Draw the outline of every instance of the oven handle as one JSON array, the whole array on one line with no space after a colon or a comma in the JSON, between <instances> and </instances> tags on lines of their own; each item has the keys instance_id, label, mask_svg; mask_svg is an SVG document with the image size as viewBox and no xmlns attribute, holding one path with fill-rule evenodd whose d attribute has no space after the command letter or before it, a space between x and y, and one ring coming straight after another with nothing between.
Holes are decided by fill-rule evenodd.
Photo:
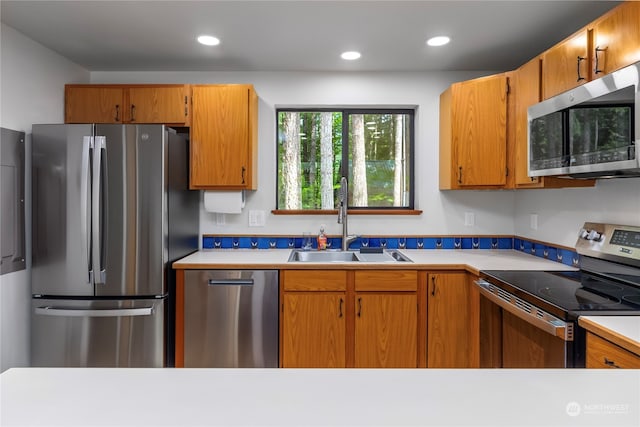
<instances>
[{"instance_id":1,"label":"oven handle","mask_svg":"<svg viewBox=\"0 0 640 427\"><path fill-rule=\"evenodd\" d=\"M536 312L531 313L515 304L520 299L505 291L503 291L505 295L509 295L509 302L491 290L492 284L482 279L480 279L474 282L478 287L481 294L500 307L526 322L548 333L565 341L573 341L573 329L570 324L559 319L550 314L543 311L536 307ZM542 317L538 317L538 313L542 313Z\"/></svg>"}]
</instances>

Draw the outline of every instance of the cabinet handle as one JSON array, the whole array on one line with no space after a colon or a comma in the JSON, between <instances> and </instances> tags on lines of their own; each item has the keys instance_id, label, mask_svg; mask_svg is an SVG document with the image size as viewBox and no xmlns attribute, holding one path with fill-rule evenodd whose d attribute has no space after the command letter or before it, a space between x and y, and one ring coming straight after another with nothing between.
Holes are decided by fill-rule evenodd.
<instances>
[{"instance_id":1,"label":"cabinet handle","mask_svg":"<svg viewBox=\"0 0 640 427\"><path fill-rule=\"evenodd\" d=\"M580 63L587 58L579 56L577 58L577 80L578 82L584 80L586 79L580 75Z\"/></svg>"},{"instance_id":2,"label":"cabinet handle","mask_svg":"<svg viewBox=\"0 0 640 427\"><path fill-rule=\"evenodd\" d=\"M184 98L184 103L185 105L184 110L184 114L186 118L188 115L188 98L186 95Z\"/></svg>"},{"instance_id":3,"label":"cabinet handle","mask_svg":"<svg viewBox=\"0 0 640 427\"><path fill-rule=\"evenodd\" d=\"M361 299L362 298L358 298L358 308L357 317L361 317L362 306Z\"/></svg>"},{"instance_id":4,"label":"cabinet handle","mask_svg":"<svg viewBox=\"0 0 640 427\"><path fill-rule=\"evenodd\" d=\"M594 73L597 74L601 73L605 70L600 69L599 66L599 58L598 53L606 51L606 48L595 47L595 62Z\"/></svg>"},{"instance_id":5,"label":"cabinet handle","mask_svg":"<svg viewBox=\"0 0 640 427\"><path fill-rule=\"evenodd\" d=\"M462 168L460 165L459 170L458 183L461 184L462 184Z\"/></svg>"},{"instance_id":6,"label":"cabinet handle","mask_svg":"<svg viewBox=\"0 0 640 427\"><path fill-rule=\"evenodd\" d=\"M605 365L615 368L619 369L621 367L615 363L616 362L605 357L604 360Z\"/></svg>"},{"instance_id":7,"label":"cabinet handle","mask_svg":"<svg viewBox=\"0 0 640 427\"><path fill-rule=\"evenodd\" d=\"M131 121L135 121L135 112L136 108L134 104L131 104Z\"/></svg>"},{"instance_id":8,"label":"cabinet handle","mask_svg":"<svg viewBox=\"0 0 640 427\"><path fill-rule=\"evenodd\" d=\"M339 317L342 318L343 316L343 309L342 311L343 303L344 303L343 298L340 298L339 305Z\"/></svg>"},{"instance_id":9,"label":"cabinet handle","mask_svg":"<svg viewBox=\"0 0 640 427\"><path fill-rule=\"evenodd\" d=\"M431 295L434 296L435 296L436 290L436 277L434 276L432 276L432 290Z\"/></svg>"},{"instance_id":10,"label":"cabinet handle","mask_svg":"<svg viewBox=\"0 0 640 427\"><path fill-rule=\"evenodd\" d=\"M242 183L243 184L245 184L245 176L246 168L243 166L241 171Z\"/></svg>"},{"instance_id":11,"label":"cabinet handle","mask_svg":"<svg viewBox=\"0 0 640 427\"><path fill-rule=\"evenodd\" d=\"M116 104L115 107L116 112L115 119L116 122L120 121L119 112L119 104Z\"/></svg>"}]
</instances>

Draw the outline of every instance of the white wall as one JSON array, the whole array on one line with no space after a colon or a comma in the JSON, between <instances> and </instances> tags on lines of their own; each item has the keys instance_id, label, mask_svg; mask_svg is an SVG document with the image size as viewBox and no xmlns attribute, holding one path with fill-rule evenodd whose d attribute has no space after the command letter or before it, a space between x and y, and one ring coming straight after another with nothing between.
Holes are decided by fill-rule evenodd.
<instances>
[{"instance_id":1,"label":"white wall","mask_svg":"<svg viewBox=\"0 0 640 427\"><path fill-rule=\"evenodd\" d=\"M594 188L586 188L543 190L524 190L516 192L515 205L515 231L517 235L570 247L574 247L577 239L577 232L584 222L603 222L617 224L640 226L640 178L620 178L608 180L606 179L598 180ZM538 214L538 229L533 231L530 227L530 214Z\"/></svg>"},{"instance_id":2,"label":"white wall","mask_svg":"<svg viewBox=\"0 0 640 427\"><path fill-rule=\"evenodd\" d=\"M1 95L0 116L0 126L30 134L32 123L63 123L64 103L64 84L74 82L87 82L90 76L87 71L21 34L5 24L1 24L0 43L0 91ZM29 137L27 137L26 157L26 211L27 269L0 276L0 372L15 366L28 366L30 362L29 350L30 319L29 315L30 299L30 252L31 248L30 217L30 154Z\"/></svg>"},{"instance_id":3,"label":"white wall","mask_svg":"<svg viewBox=\"0 0 640 427\"><path fill-rule=\"evenodd\" d=\"M258 191L248 194L245 211L238 215L226 215L226 226L216 225L215 215L201 210L201 232L231 234L289 234L318 230L320 223L326 223L328 234L339 234L341 229L334 216L279 216L269 213L275 208L276 182L275 107L284 106L417 106L416 121L416 208L424 212L419 216L350 216L350 232L360 234L513 234L513 191L478 192L474 191L438 192L438 135L439 95L450 83L470 78L481 74L468 72L406 73L313 73L275 72L263 73L237 72L91 72L91 83L168 83L172 82L191 83L253 83L259 96L259 172ZM248 210L263 210L268 213L265 228L248 227ZM476 227L464 227L464 211L473 211L476 215Z\"/></svg>"}]
</instances>

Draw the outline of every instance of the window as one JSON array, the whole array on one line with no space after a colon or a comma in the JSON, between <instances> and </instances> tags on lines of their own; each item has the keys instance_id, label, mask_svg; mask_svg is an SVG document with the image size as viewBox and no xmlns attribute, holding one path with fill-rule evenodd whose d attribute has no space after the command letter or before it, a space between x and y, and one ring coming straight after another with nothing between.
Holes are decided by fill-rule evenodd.
<instances>
[{"instance_id":1,"label":"window","mask_svg":"<svg viewBox=\"0 0 640 427\"><path fill-rule=\"evenodd\" d=\"M348 177L348 207L359 209L403 209L412 210L414 205L413 180L414 110L313 109L277 109L277 210L331 210L336 208L341 176Z\"/></svg>"}]
</instances>

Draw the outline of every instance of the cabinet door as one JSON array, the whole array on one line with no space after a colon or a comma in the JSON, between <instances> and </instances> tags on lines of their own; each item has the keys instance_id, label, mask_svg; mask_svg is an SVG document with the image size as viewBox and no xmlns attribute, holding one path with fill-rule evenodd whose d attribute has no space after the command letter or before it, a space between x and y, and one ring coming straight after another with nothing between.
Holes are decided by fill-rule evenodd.
<instances>
[{"instance_id":1,"label":"cabinet door","mask_svg":"<svg viewBox=\"0 0 640 427\"><path fill-rule=\"evenodd\" d=\"M455 152L455 172L459 186L503 186L506 182L507 111L507 78L505 74L493 76L463 82L455 85L452 100L452 141Z\"/></svg>"},{"instance_id":2,"label":"cabinet door","mask_svg":"<svg viewBox=\"0 0 640 427\"><path fill-rule=\"evenodd\" d=\"M191 132L191 162L190 183L191 189L254 189L254 165L256 136L255 132L257 101L255 93L250 85L206 85L192 87L193 113Z\"/></svg>"},{"instance_id":3,"label":"cabinet door","mask_svg":"<svg viewBox=\"0 0 640 427\"><path fill-rule=\"evenodd\" d=\"M82 87L66 86L65 91L65 123L123 123L123 96L124 90L119 87Z\"/></svg>"},{"instance_id":4,"label":"cabinet door","mask_svg":"<svg viewBox=\"0 0 640 427\"><path fill-rule=\"evenodd\" d=\"M132 87L128 89L129 100L126 111L127 121L134 123L138 123L183 124L187 123L188 111L188 95L186 86L182 85L177 86L147 87Z\"/></svg>"},{"instance_id":5,"label":"cabinet door","mask_svg":"<svg viewBox=\"0 0 640 427\"><path fill-rule=\"evenodd\" d=\"M379 294L357 293L356 297L355 310L355 368L417 368L417 296L413 293L400 294L384 293Z\"/></svg>"},{"instance_id":6,"label":"cabinet door","mask_svg":"<svg viewBox=\"0 0 640 427\"><path fill-rule=\"evenodd\" d=\"M640 369L640 356L633 353L590 332L586 333L586 367L598 369L619 368Z\"/></svg>"},{"instance_id":7,"label":"cabinet door","mask_svg":"<svg viewBox=\"0 0 640 427\"><path fill-rule=\"evenodd\" d=\"M477 368L479 364L479 294L469 284L465 273L441 273L428 275L428 284L427 288L428 298L427 314L428 318L427 347L427 366L431 368Z\"/></svg>"},{"instance_id":8,"label":"cabinet door","mask_svg":"<svg viewBox=\"0 0 640 427\"><path fill-rule=\"evenodd\" d=\"M345 367L346 363L345 351L346 345L345 298L344 294L320 292L285 292L283 297L282 328L282 368L334 368Z\"/></svg>"},{"instance_id":9,"label":"cabinet door","mask_svg":"<svg viewBox=\"0 0 640 427\"><path fill-rule=\"evenodd\" d=\"M593 77L596 78L636 62L640 60L640 2L631 1L622 3L594 25Z\"/></svg>"},{"instance_id":10,"label":"cabinet door","mask_svg":"<svg viewBox=\"0 0 640 427\"><path fill-rule=\"evenodd\" d=\"M591 76L590 64L591 58L588 48L588 31L585 29L574 36L555 46L544 52L543 56L542 71L542 84L543 100L578 86L590 80Z\"/></svg>"}]
</instances>

